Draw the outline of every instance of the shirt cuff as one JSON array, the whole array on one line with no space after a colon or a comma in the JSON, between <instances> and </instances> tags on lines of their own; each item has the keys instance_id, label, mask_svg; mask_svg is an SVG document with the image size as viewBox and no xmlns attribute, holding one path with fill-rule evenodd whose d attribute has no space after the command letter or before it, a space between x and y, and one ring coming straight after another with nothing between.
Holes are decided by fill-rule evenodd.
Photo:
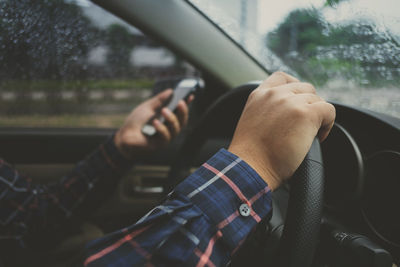
<instances>
[{"instance_id":1,"label":"shirt cuff","mask_svg":"<svg viewBox=\"0 0 400 267\"><path fill-rule=\"evenodd\" d=\"M117 174L121 174L128 170L132 167L132 161L127 159L120 153L115 144L114 139L114 135L112 135L91 154L84 160L79 163L78 167L80 171L86 173L87 177L92 177L93 178L112 175Z\"/></svg>"},{"instance_id":2,"label":"shirt cuff","mask_svg":"<svg viewBox=\"0 0 400 267\"><path fill-rule=\"evenodd\" d=\"M114 138L115 134L113 134L113 135L109 137L107 141L103 144L105 153L108 157L110 161L114 163L117 167L123 167L132 166L133 161L125 157L118 149L114 141Z\"/></svg>"},{"instance_id":3,"label":"shirt cuff","mask_svg":"<svg viewBox=\"0 0 400 267\"><path fill-rule=\"evenodd\" d=\"M222 235L222 239L232 252L236 250L256 225L258 223L269 214L272 208L271 201L271 192L266 182L258 175L256 171L240 158L224 149L221 150L199 168L199 169L177 186L175 193L181 194L187 197L194 205L198 206Z\"/></svg>"}]
</instances>

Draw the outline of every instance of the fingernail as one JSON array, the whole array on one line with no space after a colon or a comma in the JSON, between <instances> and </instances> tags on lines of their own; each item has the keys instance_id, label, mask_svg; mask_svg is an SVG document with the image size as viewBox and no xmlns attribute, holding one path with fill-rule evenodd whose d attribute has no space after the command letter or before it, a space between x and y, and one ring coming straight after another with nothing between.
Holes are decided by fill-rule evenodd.
<instances>
[{"instance_id":1,"label":"fingernail","mask_svg":"<svg viewBox=\"0 0 400 267\"><path fill-rule=\"evenodd\" d=\"M173 113L167 108L163 108L162 111L163 115L168 116L169 116Z\"/></svg>"}]
</instances>

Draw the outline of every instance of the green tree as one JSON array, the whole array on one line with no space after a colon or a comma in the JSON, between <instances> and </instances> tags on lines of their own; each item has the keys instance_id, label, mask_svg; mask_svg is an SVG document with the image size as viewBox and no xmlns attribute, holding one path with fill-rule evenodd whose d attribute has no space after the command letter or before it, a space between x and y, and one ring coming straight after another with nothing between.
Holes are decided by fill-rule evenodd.
<instances>
[{"instance_id":1,"label":"green tree","mask_svg":"<svg viewBox=\"0 0 400 267\"><path fill-rule=\"evenodd\" d=\"M134 47L135 43L135 38L133 34L129 32L129 31L126 27L119 24L111 24L107 29L105 35L105 42L109 50L107 54L107 62L112 70L114 76L120 76L124 77L131 73L132 69L132 66L130 62L130 58L131 52Z\"/></svg>"},{"instance_id":2,"label":"green tree","mask_svg":"<svg viewBox=\"0 0 400 267\"><path fill-rule=\"evenodd\" d=\"M47 79L74 78L81 75L85 68L87 52L93 44L93 38L89 38L94 32L89 21L78 6L66 3L62 0L43 0L39 1L29 0L5 0L0 2L0 44L1 50L0 59L3 63L0 67L0 75L5 79Z\"/></svg>"},{"instance_id":3,"label":"green tree","mask_svg":"<svg viewBox=\"0 0 400 267\"><path fill-rule=\"evenodd\" d=\"M364 20L356 23L333 25L325 21L320 10L314 9L299 9L291 12L276 29L267 35L267 46L274 52L288 65L304 78L320 86L331 78L338 77L342 79L350 79L356 82L374 85L395 81L397 74L397 67L400 63L400 45L386 32L378 32L373 22ZM331 8L329 4L323 8ZM333 1L337 4L341 1Z\"/></svg>"},{"instance_id":4,"label":"green tree","mask_svg":"<svg viewBox=\"0 0 400 267\"><path fill-rule=\"evenodd\" d=\"M23 88L18 88L17 103L10 108L9 113L29 113L32 102L27 94L31 89L29 80L51 80L59 84L58 88L53 88L47 92L47 104L50 112L57 113L62 111L60 94L63 80L69 79L76 80L82 80L86 78L86 67L87 54L91 47L96 46L96 32L92 27L90 21L83 13L79 6L67 3L62 0L42 0L38 1L32 0L2 0L0 4L0 62L0 81L14 80L23 81ZM77 90L83 90L77 83Z\"/></svg>"},{"instance_id":5,"label":"green tree","mask_svg":"<svg viewBox=\"0 0 400 267\"><path fill-rule=\"evenodd\" d=\"M344 0L326 0L325 6L335 7L341 2L346 1Z\"/></svg>"},{"instance_id":6,"label":"green tree","mask_svg":"<svg viewBox=\"0 0 400 267\"><path fill-rule=\"evenodd\" d=\"M288 15L282 23L278 26L276 30L268 34L267 39L267 44L269 48L281 57L287 56L289 52L305 53L313 51L317 45L324 45L326 37L323 34L324 27L320 18L321 16L318 10L314 9L300 9L292 12Z\"/></svg>"}]
</instances>

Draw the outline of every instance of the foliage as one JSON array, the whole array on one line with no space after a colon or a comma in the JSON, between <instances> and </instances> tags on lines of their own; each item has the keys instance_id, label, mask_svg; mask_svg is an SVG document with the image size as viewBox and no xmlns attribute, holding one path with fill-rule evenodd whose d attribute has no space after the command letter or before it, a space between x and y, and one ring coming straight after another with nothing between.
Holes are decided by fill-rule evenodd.
<instances>
[{"instance_id":1,"label":"foliage","mask_svg":"<svg viewBox=\"0 0 400 267\"><path fill-rule=\"evenodd\" d=\"M134 36L126 27L119 24L112 24L103 30L95 28L79 6L60 0L42 0L38 1L30 0L2 0L0 4L0 61L5 63L0 66L0 79L6 79L35 80L39 79L52 80L83 80L89 77L96 77L97 69L88 62L89 53L95 48L101 46L105 47L107 51L106 56L108 73L101 73L102 76L111 77L131 77L134 72L130 63L130 54L136 41Z\"/></svg>"},{"instance_id":2,"label":"foliage","mask_svg":"<svg viewBox=\"0 0 400 267\"><path fill-rule=\"evenodd\" d=\"M359 21L355 23L332 25L323 19L321 10L313 9L299 9L291 12L278 27L267 35L267 46L280 57L283 61L297 72L302 78L313 82L322 85L332 78L347 79L359 84L374 86L379 84L396 85L398 81L398 67L400 63L400 46L389 34L377 32L375 25L369 21ZM341 1L330 1L337 3Z\"/></svg>"},{"instance_id":3,"label":"foliage","mask_svg":"<svg viewBox=\"0 0 400 267\"><path fill-rule=\"evenodd\" d=\"M334 7L338 5L339 3L345 1L343 0L326 0L325 6Z\"/></svg>"},{"instance_id":4,"label":"foliage","mask_svg":"<svg viewBox=\"0 0 400 267\"><path fill-rule=\"evenodd\" d=\"M307 9L299 9L290 13L284 21L276 30L268 34L267 41L268 41L267 46L281 57L283 57L291 52L298 52L303 53L312 50L315 46L323 44L326 37L322 34L323 26L320 22L320 15L318 11L314 9L309 10Z\"/></svg>"},{"instance_id":5,"label":"foliage","mask_svg":"<svg viewBox=\"0 0 400 267\"><path fill-rule=\"evenodd\" d=\"M96 33L91 26L90 22L84 15L78 6L66 3L61 0L45 0L41 1L27 0L5 0L0 2L0 61L7 63L0 66L0 76L13 79L56 79L83 76L87 67L84 61L90 47L94 45L93 41Z\"/></svg>"},{"instance_id":6,"label":"foliage","mask_svg":"<svg viewBox=\"0 0 400 267\"><path fill-rule=\"evenodd\" d=\"M105 42L109 50L107 54L107 63L114 74L118 74L126 77L131 69L130 58L130 53L134 47L135 41L134 35L130 33L126 27L119 24L111 24L107 29L105 35Z\"/></svg>"}]
</instances>

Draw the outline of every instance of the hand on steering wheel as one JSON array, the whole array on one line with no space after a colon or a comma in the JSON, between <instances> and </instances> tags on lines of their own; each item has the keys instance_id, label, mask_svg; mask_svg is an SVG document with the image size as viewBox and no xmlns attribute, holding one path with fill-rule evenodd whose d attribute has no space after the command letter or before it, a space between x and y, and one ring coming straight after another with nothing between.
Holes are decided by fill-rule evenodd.
<instances>
[{"instance_id":1,"label":"hand on steering wheel","mask_svg":"<svg viewBox=\"0 0 400 267\"><path fill-rule=\"evenodd\" d=\"M254 91L255 84L241 86L218 99L209 109L199 123L185 141L170 173L170 188L182 178L186 176L194 158L206 140L214 134L227 129L232 130L239 118L240 113L238 109L243 106L248 95L249 98L240 119L230 148L231 152L235 153L250 164L267 182L274 189L293 174L303 160L316 134L322 140L327 137L335 116L334 107L315 95L315 89L308 84L300 83L294 78L282 73L275 73ZM278 253L278 261L280 266L310 266L318 235L322 208L323 180L322 162L318 142L314 142L312 151L295 174L298 178L293 179L288 213L283 236ZM284 162L288 160L286 169L284 164L273 165L273 154ZM277 125L281 125L280 134L273 133ZM266 144L271 145L275 153L270 152Z\"/></svg>"},{"instance_id":2,"label":"hand on steering wheel","mask_svg":"<svg viewBox=\"0 0 400 267\"><path fill-rule=\"evenodd\" d=\"M284 181L290 178L301 163L310 147L313 139L318 134L321 141L325 139L333 125L335 116L335 108L317 95L315 89L311 84L299 82L296 78L282 72L278 72L273 74L251 93L247 101L228 150L240 157L256 170L259 175L267 182L271 190L275 190Z\"/></svg>"}]
</instances>

